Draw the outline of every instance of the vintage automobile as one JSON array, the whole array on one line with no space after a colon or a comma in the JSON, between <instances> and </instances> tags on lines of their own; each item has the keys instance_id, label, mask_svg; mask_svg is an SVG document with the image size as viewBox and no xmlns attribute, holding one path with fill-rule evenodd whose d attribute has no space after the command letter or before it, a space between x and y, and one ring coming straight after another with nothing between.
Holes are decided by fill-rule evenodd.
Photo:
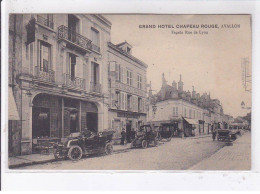
<instances>
[{"instance_id":1,"label":"vintage automobile","mask_svg":"<svg viewBox=\"0 0 260 194\"><path fill-rule=\"evenodd\" d=\"M159 132L158 135L158 140L161 141L162 139L166 139L166 141L171 141L173 134L173 129L171 125L163 125L159 127L158 132Z\"/></svg>"},{"instance_id":2,"label":"vintage automobile","mask_svg":"<svg viewBox=\"0 0 260 194\"><path fill-rule=\"evenodd\" d=\"M64 159L68 157L70 159L75 161L76 160L80 160L84 154L85 155L97 153L102 153L111 154L113 151L112 139L114 132L115 131L107 131L96 133L87 130L87 131L82 132L78 132L70 134L70 135L64 143L56 144L54 144L54 157L57 159Z\"/></svg>"},{"instance_id":3,"label":"vintage automobile","mask_svg":"<svg viewBox=\"0 0 260 194\"><path fill-rule=\"evenodd\" d=\"M220 141L230 142L236 140L237 138L237 131L235 131L228 129L221 129L217 130L217 140Z\"/></svg>"},{"instance_id":4,"label":"vintage automobile","mask_svg":"<svg viewBox=\"0 0 260 194\"><path fill-rule=\"evenodd\" d=\"M131 148L140 147L145 149L146 148L152 144L155 146L159 145L158 144L158 132L155 130L149 125L142 125L144 126L140 126L140 127L136 134L136 138L131 142Z\"/></svg>"}]
</instances>

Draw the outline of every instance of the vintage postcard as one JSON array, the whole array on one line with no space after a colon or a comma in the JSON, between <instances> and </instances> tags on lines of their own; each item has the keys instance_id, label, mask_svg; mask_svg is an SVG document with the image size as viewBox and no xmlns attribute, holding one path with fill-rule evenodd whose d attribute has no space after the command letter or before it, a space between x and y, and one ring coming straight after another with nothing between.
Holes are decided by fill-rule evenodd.
<instances>
[{"instance_id":1,"label":"vintage postcard","mask_svg":"<svg viewBox=\"0 0 260 194\"><path fill-rule=\"evenodd\" d=\"M9 14L8 52L8 166L10 170L147 170L251 170L251 72L252 48L251 15L196 15L134 14L64 14Z\"/></svg>"}]
</instances>

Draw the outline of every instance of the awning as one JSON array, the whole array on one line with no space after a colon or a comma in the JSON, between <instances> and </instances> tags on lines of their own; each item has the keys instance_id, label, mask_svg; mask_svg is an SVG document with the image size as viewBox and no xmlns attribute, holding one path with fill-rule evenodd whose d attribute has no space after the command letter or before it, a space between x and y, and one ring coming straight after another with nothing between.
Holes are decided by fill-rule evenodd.
<instances>
[{"instance_id":1,"label":"awning","mask_svg":"<svg viewBox=\"0 0 260 194\"><path fill-rule=\"evenodd\" d=\"M8 89L8 120L20 120L16 104L14 98L13 94L12 89L10 86Z\"/></svg>"},{"instance_id":2,"label":"awning","mask_svg":"<svg viewBox=\"0 0 260 194\"><path fill-rule=\"evenodd\" d=\"M199 124L198 121L198 120L193 119L183 118L190 124L195 125Z\"/></svg>"}]
</instances>

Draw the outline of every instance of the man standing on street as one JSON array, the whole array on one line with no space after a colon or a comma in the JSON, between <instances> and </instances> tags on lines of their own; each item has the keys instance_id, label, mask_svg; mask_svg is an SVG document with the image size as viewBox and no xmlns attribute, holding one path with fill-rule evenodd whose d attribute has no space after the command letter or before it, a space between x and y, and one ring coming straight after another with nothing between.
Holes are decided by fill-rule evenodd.
<instances>
[{"instance_id":1,"label":"man standing on street","mask_svg":"<svg viewBox=\"0 0 260 194\"><path fill-rule=\"evenodd\" d=\"M121 143L119 144L124 145L125 141L126 135L125 129L123 127L121 134Z\"/></svg>"}]
</instances>

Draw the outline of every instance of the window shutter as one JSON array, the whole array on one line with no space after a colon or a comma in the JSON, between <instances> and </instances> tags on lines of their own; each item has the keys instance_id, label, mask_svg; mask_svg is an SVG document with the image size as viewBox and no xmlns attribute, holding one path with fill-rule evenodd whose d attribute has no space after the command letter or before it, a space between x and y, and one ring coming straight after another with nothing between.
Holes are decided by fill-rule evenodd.
<instances>
[{"instance_id":1,"label":"window shutter","mask_svg":"<svg viewBox=\"0 0 260 194\"><path fill-rule=\"evenodd\" d=\"M121 97L120 105L120 109L124 109L124 94L122 93L120 93L120 99Z\"/></svg>"},{"instance_id":2,"label":"window shutter","mask_svg":"<svg viewBox=\"0 0 260 194\"><path fill-rule=\"evenodd\" d=\"M117 81L119 78L118 74L119 72L119 68L118 64L115 64L116 78Z\"/></svg>"},{"instance_id":3,"label":"window shutter","mask_svg":"<svg viewBox=\"0 0 260 194\"><path fill-rule=\"evenodd\" d=\"M124 100L125 99L124 104L124 108L126 111L127 107L127 94L125 92Z\"/></svg>"},{"instance_id":4,"label":"window shutter","mask_svg":"<svg viewBox=\"0 0 260 194\"><path fill-rule=\"evenodd\" d=\"M120 70L122 71L120 71L121 75L121 80L120 80L123 84L124 82L124 69L122 65Z\"/></svg>"}]
</instances>

